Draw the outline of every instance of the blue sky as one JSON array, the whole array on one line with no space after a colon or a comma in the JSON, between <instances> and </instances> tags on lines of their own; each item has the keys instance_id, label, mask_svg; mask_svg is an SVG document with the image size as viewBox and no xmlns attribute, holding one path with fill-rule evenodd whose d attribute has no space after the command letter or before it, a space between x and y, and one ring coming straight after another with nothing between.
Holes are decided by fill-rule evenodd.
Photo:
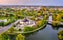
<instances>
[{"instance_id":1,"label":"blue sky","mask_svg":"<svg viewBox=\"0 0 63 40\"><path fill-rule=\"evenodd\" d=\"M50 6L63 6L63 0L0 0L0 5L37 5Z\"/></svg>"}]
</instances>

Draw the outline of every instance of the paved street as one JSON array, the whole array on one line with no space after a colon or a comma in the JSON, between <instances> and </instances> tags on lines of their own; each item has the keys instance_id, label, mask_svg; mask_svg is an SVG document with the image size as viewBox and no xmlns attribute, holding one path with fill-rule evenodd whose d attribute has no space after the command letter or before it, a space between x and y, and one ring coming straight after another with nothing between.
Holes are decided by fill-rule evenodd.
<instances>
[{"instance_id":1,"label":"paved street","mask_svg":"<svg viewBox=\"0 0 63 40\"><path fill-rule=\"evenodd\" d=\"M0 28L0 34L4 33L5 32L10 28L12 27L13 23L9 25L2 28Z\"/></svg>"}]
</instances>

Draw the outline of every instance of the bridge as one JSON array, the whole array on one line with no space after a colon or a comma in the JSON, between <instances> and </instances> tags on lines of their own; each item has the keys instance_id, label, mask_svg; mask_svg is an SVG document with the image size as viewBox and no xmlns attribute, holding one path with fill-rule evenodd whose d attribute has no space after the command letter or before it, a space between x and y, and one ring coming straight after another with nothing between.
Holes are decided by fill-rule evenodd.
<instances>
[{"instance_id":1,"label":"bridge","mask_svg":"<svg viewBox=\"0 0 63 40\"><path fill-rule=\"evenodd\" d=\"M55 23L60 21L54 21L52 20L52 16L49 16L48 21L47 19L48 23L48 24L52 24L52 22L56 22ZM60 25L63 25L63 22L60 22Z\"/></svg>"}]
</instances>

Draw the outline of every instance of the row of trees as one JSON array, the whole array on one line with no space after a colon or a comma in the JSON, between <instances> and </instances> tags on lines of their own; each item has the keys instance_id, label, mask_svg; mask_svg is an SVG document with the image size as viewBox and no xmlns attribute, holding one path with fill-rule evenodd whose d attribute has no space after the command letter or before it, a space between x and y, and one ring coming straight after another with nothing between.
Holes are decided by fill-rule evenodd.
<instances>
[{"instance_id":1,"label":"row of trees","mask_svg":"<svg viewBox=\"0 0 63 40\"><path fill-rule=\"evenodd\" d=\"M11 40L12 35L10 38L10 35L4 33L0 35L0 40ZM15 39L16 40L25 40L25 38L22 34L18 34ZM15 36L14 35L14 37L15 37Z\"/></svg>"}]
</instances>

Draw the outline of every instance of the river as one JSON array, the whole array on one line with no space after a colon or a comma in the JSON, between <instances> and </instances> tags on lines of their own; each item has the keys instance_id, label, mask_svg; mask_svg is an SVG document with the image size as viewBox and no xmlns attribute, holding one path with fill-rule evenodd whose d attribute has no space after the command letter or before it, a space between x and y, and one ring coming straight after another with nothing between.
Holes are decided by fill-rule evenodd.
<instances>
[{"instance_id":1,"label":"river","mask_svg":"<svg viewBox=\"0 0 63 40\"><path fill-rule=\"evenodd\" d=\"M56 29L58 28L53 28L51 25L47 24L45 28L40 30L39 31L32 34L30 34L30 35L25 37L26 39L27 40L58 40L58 34L57 36L58 31L63 29L63 28L60 28Z\"/></svg>"}]
</instances>

